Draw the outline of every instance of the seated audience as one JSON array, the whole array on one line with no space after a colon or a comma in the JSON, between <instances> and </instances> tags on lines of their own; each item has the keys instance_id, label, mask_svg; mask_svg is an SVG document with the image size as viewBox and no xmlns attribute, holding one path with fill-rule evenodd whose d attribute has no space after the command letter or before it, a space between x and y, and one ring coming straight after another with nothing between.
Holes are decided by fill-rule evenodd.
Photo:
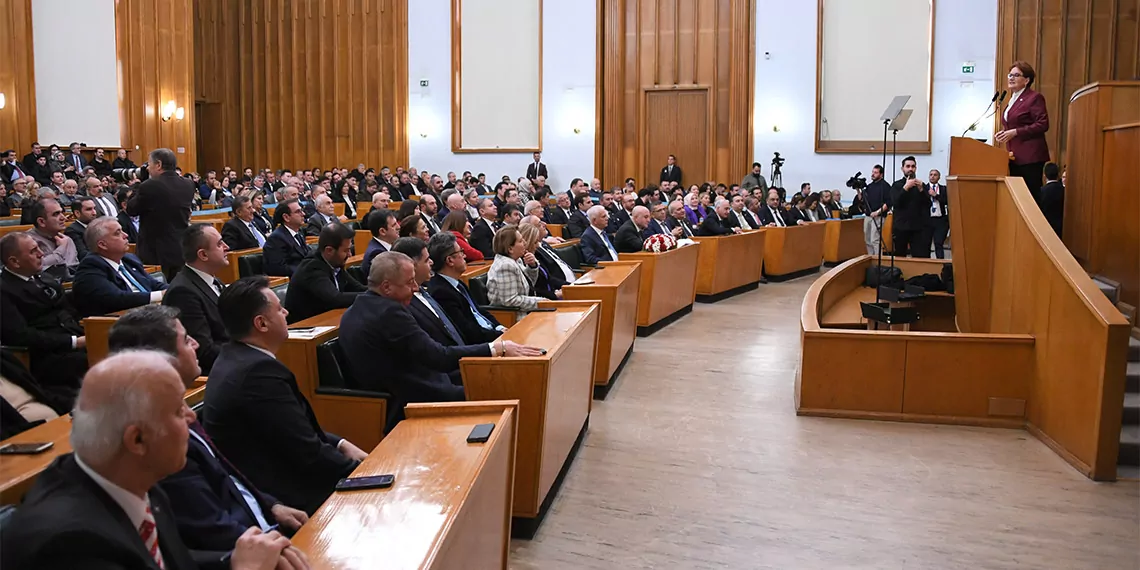
<instances>
[{"instance_id":1,"label":"seated audience","mask_svg":"<svg viewBox=\"0 0 1140 570\"><path fill-rule=\"evenodd\" d=\"M396 213L386 208L380 209L374 209L365 217L364 224L371 233L372 237L365 251L361 266L363 274L367 275L372 261L377 254L390 250L395 241L399 239L399 222Z\"/></svg>"},{"instance_id":2,"label":"seated audience","mask_svg":"<svg viewBox=\"0 0 1140 570\"><path fill-rule=\"evenodd\" d=\"M239 196L234 199L232 206L233 217L223 225L221 235L230 250L239 250L259 248L263 247L266 241L266 237L259 225L255 223L255 213L253 204L248 196Z\"/></svg>"},{"instance_id":3,"label":"seated audience","mask_svg":"<svg viewBox=\"0 0 1140 570\"><path fill-rule=\"evenodd\" d=\"M99 216L94 199L88 196L81 196L72 202L72 212L76 220L64 230L64 234L70 239L76 248L77 256L80 261L89 253L84 237L86 228L89 223Z\"/></svg>"},{"instance_id":4,"label":"seated audience","mask_svg":"<svg viewBox=\"0 0 1140 570\"><path fill-rule=\"evenodd\" d=\"M795 225L803 225L814 221L810 210L808 201L800 194L797 194L792 197L790 211L787 218Z\"/></svg>"},{"instance_id":5,"label":"seated audience","mask_svg":"<svg viewBox=\"0 0 1140 570\"><path fill-rule=\"evenodd\" d=\"M166 493L156 484L184 468L190 425L196 416L183 401L183 383L166 355L149 351L129 351L104 359L87 374L73 415L71 434L72 453L62 455L40 473L20 508L6 524L0 542L4 567L48 569L127 568L189 569L198 567L179 530ZM251 527L236 540L230 569L265 569L283 562L291 567L307 568L306 558L275 530L266 533Z\"/></svg>"},{"instance_id":6,"label":"seated audience","mask_svg":"<svg viewBox=\"0 0 1140 570\"><path fill-rule=\"evenodd\" d=\"M103 315L151 303L161 302L167 285L148 274L139 259L128 252L129 245L117 219L106 217L101 217L92 221L84 233L90 253L79 265L73 285L74 298L81 315Z\"/></svg>"},{"instance_id":7,"label":"seated audience","mask_svg":"<svg viewBox=\"0 0 1140 570\"><path fill-rule=\"evenodd\" d=\"M785 215L784 209L780 207L778 194L775 192L769 192L767 198L767 203L759 212L759 220L762 225L769 227L784 227L788 225L788 221Z\"/></svg>"},{"instance_id":8,"label":"seated audience","mask_svg":"<svg viewBox=\"0 0 1140 570\"><path fill-rule=\"evenodd\" d=\"M584 265L595 265L600 261L618 261L618 255L606 231L609 223L610 214L601 204L590 208L588 212L588 218L590 222L590 228L580 235L580 244Z\"/></svg>"},{"instance_id":9,"label":"seated audience","mask_svg":"<svg viewBox=\"0 0 1140 570\"><path fill-rule=\"evenodd\" d=\"M315 237L320 235L323 228L331 223L342 223L348 220L343 216L338 217L335 213L333 201L327 194L320 194L313 199L316 210L308 219L304 232L307 237L311 236Z\"/></svg>"},{"instance_id":10,"label":"seated audience","mask_svg":"<svg viewBox=\"0 0 1140 570\"><path fill-rule=\"evenodd\" d=\"M728 200L719 197L716 203L711 214L706 217L701 223L697 231L697 236L715 236L726 235L740 232L740 228L733 226L729 217L730 206Z\"/></svg>"},{"instance_id":11,"label":"seated audience","mask_svg":"<svg viewBox=\"0 0 1140 570\"><path fill-rule=\"evenodd\" d=\"M495 234L494 241L495 257L488 274L487 283L488 299L491 304L527 311L537 308L538 303L545 299L531 294L539 272L539 265L535 256L527 251L527 243L521 236L516 226L506 226Z\"/></svg>"},{"instance_id":12,"label":"seated audience","mask_svg":"<svg viewBox=\"0 0 1140 570\"><path fill-rule=\"evenodd\" d=\"M463 250L454 233L445 231L432 237L428 243L428 252L435 274L427 282L427 289L432 298L438 303L458 330L466 345L492 341L498 338L505 329L492 315L481 308L474 302L461 278L462 274L468 269Z\"/></svg>"},{"instance_id":13,"label":"seated audience","mask_svg":"<svg viewBox=\"0 0 1140 570\"><path fill-rule=\"evenodd\" d=\"M299 265L311 252L302 230L305 219L303 208L296 199L282 201L277 207L276 215L280 216L281 224L269 235L263 247L264 268L267 275L291 277Z\"/></svg>"},{"instance_id":14,"label":"seated audience","mask_svg":"<svg viewBox=\"0 0 1140 570\"><path fill-rule=\"evenodd\" d=\"M615 210L610 212L609 225L606 230L608 234L612 235L616 234L617 229L632 217L632 210L638 203L637 195L634 191L621 195L619 206Z\"/></svg>"},{"instance_id":15,"label":"seated audience","mask_svg":"<svg viewBox=\"0 0 1140 570\"><path fill-rule=\"evenodd\" d=\"M322 430L309 403L299 390L293 373L274 356L288 337L287 313L263 275L242 278L228 286L219 299L219 308L230 342L223 346L209 376L203 411L205 429L215 444L250 481L279 500L311 514L327 499L340 479L348 476L367 455L351 442Z\"/></svg>"},{"instance_id":16,"label":"seated audience","mask_svg":"<svg viewBox=\"0 0 1140 570\"><path fill-rule=\"evenodd\" d=\"M408 307L420 328L424 330L434 341L444 346L458 346L467 344L457 328L439 303L432 298L426 287L431 277L431 264L426 243L418 238L410 237L401 237L394 246L393 251L406 255L414 262L415 276L419 287ZM457 368L450 376L452 383L462 385L461 377Z\"/></svg>"},{"instance_id":17,"label":"seated audience","mask_svg":"<svg viewBox=\"0 0 1140 570\"><path fill-rule=\"evenodd\" d=\"M571 207L572 205L570 196L566 193L559 193L556 198L556 206L547 209L544 220L548 223L564 225L568 223L572 213Z\"/></svg>"},{"instance_id":18,"label":"seated audience","mask_svg":"<svg viewBox=\"0 0 1140 570\"><path fill-rule=\"evenodd\" d=\"M252 206L253 214L252 220L255 226L260 229L263 236L267 236L272 231L273 225L272 217L268 213L264 206L265 200L264 193L256 189L249 189L245 191L244 195L249 198Z\"/></svg>"},{"instance_id":19,"label":"seated audience","mask_svg":"<svg viewBox=\"0 0 1140 570\"><path fill-rule=\"evenodd\" d=\"M745 202L743 197L739 195L733 195L730 201L730 214L728 219L732 226L743 230L758 229L759 225L756 219L753 217L751 212L745 209Z\"/></svg>"},{"instance_id":20,"label":"seated audience","mask_svg":"<svg viewBox=\"0 0 1140 570\"><path fill-rule=\"evenodd\" d=\"M128 243L137 244L139 228L138 216L131 216L126 210L127 202L134 196L134 192L131 188L124 187L117 191L116 196L118 203L118 213L116 217L120 224L121 229L127 234Z\"/></svg>"},{"instance_id":21,"label":"seated audience","mask_svg":"<svg viewBox=\"0 0 1140 570\"><path fill-rule=\"evenodd\" d=\"M371 203L371 207L368 213L376 211L384 211L389 210L390 198L390 193L383 189L378 191L372 195Z\"/></svg>"},{"instance_id":22,"label":"seated audience","mask_svg":"<svg viewBox=\"0 0 1140 570\"><path fill-rule=\"evenodd\" d=\"M229 249L222 237L212 225L202 224L190 224L183 236L183 255L186 270L179 272L171 282L161 304L179 309L181 324L197 344L197 357L202 374L208 374L223 344L229 340L217 307L218 298L225 287L215 275L230 263L226 254Z\"/></svg>"},{"instance_id":23,"label":"seated audience","mask_svg":"<svg viewBox=\"0 0 1140 570\"><path fill-rule=\"evenodd\" d=\"M26 233L35 240L44 254L43 263L43 271L63 281L71 281L79 264L77 248L71 238L64 234L66 227L66 219L63 209L56 200L48 198L37 199L31 206L30 212L33 228Z\"/></svg>"},{"instance_id":24,"label":"seated audience","mask_svg":"<svg viewBox=\"0 0 1140 570\"><path fill-rule=\"evenodd\" d=\"M575 196L575 202L576 208L571 214L564 229L565 235L570 239L581 238L591 226L591 222L586 213L594 207L593 199L588 194L584 192Z\"/></svg>"},{"instance_id":25,"label":"seated audience","mask_svg":"<svg viewBox=\"0 0 1140 570\"><path fill-rule=\"evenodd\" d=\"M494 256L493 245L493 240L495 233L502 225L497 219L498 209L492 199L482 199L479 208L479 218L473 222L470 234L470 245L481 252L484 258L490 258Z\"/></svg>"},{"instance_id":26,"label":"seated audience","mask_svg":"<svg viewBox=\"0 0 1140 570\"><path fill-rule=\"evenodd\" d=\"M419 201L419 216L425 223L429 237L439 232L440 228L436 219L438 213L438 202L434 195L428 194L424 194Z\"/></svg>"},{"instance_id":27,"label":"seated audience","mask_svg":"<svg viewBox=\"0 0 1140 570\"><path fill-rule=\"evenodd\" d=\"M461 210L454 210L444 220L441 227L443 231L451 233L456 238L458 245L464 253L464 257L467 262L483 261L485 258L481 251L477 250L468 243L467 239L471 233L471 223L465 211Z\"/></svg>"},{"instance_id":28,"label":"seated audience","mask_svg":"<svg viewBox=\"0 0 1140 570\"><path fill-rule=\"evenodd\" d=\"M286 295L285 306L289 313L288 322L293 323L338 308L347 308L352 304L358 293L365 291L365 287L354 279L343 267L351 254L354 232L342 223L331 223L322 230L319 239L317 253L303 260L291 279Z\"/></svg>"},{"instance_id":29,"label":"seated audience","mask_svg":"<svg viewBox=\"0 0 1140 570\"><path fill-rule=\"evenodd\" d=\"M643 234L650 227L650 211L644 206L635 206L629 219L618 228L612 244L619 253L636 253L642 251L644 244Z\"/></svg>"},{"instance_id":30,"label":"seated audience","mask_svg":"<svg viewBox=\"0 0 1140 570\"><path fill-rule=\"evenodd\" d=\"M158 482L158 487L167 494L178 530L197 563L204 568L228 568L227 559L239 538L252 526L267 533L278 525L288 533L294 532L309 518L304 512L285 506L272 497L261 492L233 466L206 436L206 432L198 420L190 421L184 467ZM190 389L201 373L195 351L196 343L179 321L184 318L175 307L149 305L131 310L116 321L108 333L109 350L113 353L141 349L159 351L170 358L185 389ZM188 272L183 270L175 278L175 282Z\"/></svg>"},{"instance_id":31,"label":"seated audience","mask_svg":"<svg viewBox=\"0 0 1140 570\"><path fill-rule=\"evenodd\" d=\"M404 406L412 402L461 401L465 398L463 388L452 383L449 374L458 369L460 357L469 356L537 356L540 350L503 340L468 345L444 346L432 339L416 322L408 308L419 288L412 259L399 252L386 252L376 256L368 275L369 291L359 296L342 318L340 326L340 340L348 359L349 375L364 383L360 388L385 391L392 394L389 404L388 430L402 419ZM384 368L384 374L374 373L379 362Z\"/></svg>"},{"instance_id":32,"label":"seated audience","mask_svg":"<svg viewBox=\"0 0 1140 570\"><path fill-rule=\"evenodd\" d=\"M76 393L75 389L70 389L63 393L42 387L19 359L9 349L2 349L0 353L0 440L8 438L65 414L70 410Z\"/></svg>"},{"instance_id":33,"label":"seated audience","mask_svg":"<svg viewBox=\"0 0 1140 570\"><path fill-rule=\"evenodd\" d=\"M537 252L546 234L545 227L531 223L520 223L517 227L521 238L526 243L526 253L534 257L537 270L537 275L532 288L534 294L548 300L557 300L562 298L561 288L565 283L561 275L551 276L538 258ZM533 220L537 220L537 218L530 216Z\"/></svg>"},{"instance_id":34,"label":"seated audience","mask_svg":"<svg viewBox=\"0 0 1140 570\"><path fill-rule=\"evenodd\" d=\"M696 189L696 185L693 185L688 194L686 195L684 209L688 220L691 226L696 227L703 221L706 216L706 212Z\"/></svg>"},{"instance_id":35,"label":"seated audience","mask_svg":"<svg viewBox=\"0 0 1140 570\"><path fill-rule=\"evenodd\" d=\"M573 270L557 253L552 246L548 238L542 238L534 252L541 267L545 270L552 289L559 290L566 284L572 282L577 278ZM519 225L533 225L539 229L540 235L545 235L547 231L546 224L540 218L533 216L527 216L522 219Z\"/></svg>"},{"instance_id":36,"label":"seated audience","mask_svg":"<svg viewBox=\"0 0 1140 570\"><path fill-rule=\"evenodd\" d=\"M413 214L404 218L400 221L399 238L408 237L415 237L423 241L425 241L430 238L428 225L419 214Z\"/></svg>"},{"instance_id":37,"label":"seated audience","mask_svg":"<svg viewBox=\"0 0 1140 570\"><path fill-rule=\"evenodd\" d=\"M675 200L669 204L669 217L667 221L671 231L681 230L679 234L673 233L679 239L692 239L696 234L696 229L690 220L688 215L690 210L679 200Z\"/></svg>"}]
</instances>

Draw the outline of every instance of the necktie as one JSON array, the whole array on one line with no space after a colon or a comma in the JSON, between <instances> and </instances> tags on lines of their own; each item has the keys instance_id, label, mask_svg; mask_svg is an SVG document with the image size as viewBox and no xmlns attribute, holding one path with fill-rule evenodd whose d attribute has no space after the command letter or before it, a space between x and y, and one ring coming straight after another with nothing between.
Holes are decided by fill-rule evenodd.
<instances>
[{"instance_id":1,"label":"necktie","mask_svg":"<svg viewBox=\"0 0 1140 570\"><path fill-rule=\"evenodd\" d=\"M339 293L341 291L340 284L338 280L339 272L340 274L340 269L336 268L333 268L333 283Z\"/></svg>"},{"instance_id":2,"label":"necktie","mask_svg":"<svg viewBox=\"0 0 1140 570\"><path fill-rule=\"evenodd\" d=\"M308 246L306 242L305 237L299 232L294 235L296 241L302 250L308 251Z\"/></svg>"},{"instance_id":3,"label":"necktie","mask_svg":"<svg viewBox=\"0 0 1140 570\"><path fill-rule=\"evenodd\" d=\"M149 503L146 508L144 520L140 525L138 531L141 538L146 548L160 569L165 568L157 537L157 528Z\"/></svg>"},{"instance_id":4,"label":"necktie","mask_svg":"<svg viewBox=\"0 0 1140 570\"><path fill-rule=\"evenodd\" d=\"M770 211L777 226L782 227L785 225L781 215L773 209L770 208Z\"/></svg>"},{"instance_id":5,"label":"necktie","mask_svg":"<svg viewBox=\"0 0 1140 570\"><path fill-rule=\"evenodd\" d=\"M77 173L81 170L81 166L80 157L77 155L73 155L73 159L76 169Z\"/></svg>"},{"instance_id":6,"label":"necktie","mask_svg":"<svg viewBox=\"0 0 1140 570\"><path fill-rule=\"evenodd\" d=\"M476 320L483 329L492 330L495 328L491 322L482 315L468 293L465 286L461 283L458 283L458 289L468 303L471 310Z\"/></svg>"},{"instance_id":7,"label":"necktie","mask_svg":"<svg viewBox=\"0 0 1140 570\"><path fill-rule=\"evenodd\" d=\"M611 260L616 261L618 260L618 256L615 250L610 241L604 232L599 232L608 250L611 257Z\"/></svg>"},{"instance_id":8,"label":"necktie","mask_svg":"<svg viewBox=\"0 0 1140 570\"><path fill-rule=\"evenodd\" d=\"M263 247L265 243L265 238L260 231L256 228L252 222L247 224L251 232L255 238L257 242L259 247Z\"/></svg>"},{"instance_id":9,"label":"necktie","mask_svg":"<svg viewBox=\"0 0 1140 570\"><path fill-rule=\"evenodd\" d=\"M213 281L213 287L216 293L220 296L221 292L224 291L225 286L219 279L215 278Z\"/></svg>"},{"instance_id":10,"label":"necktie","mask_svg":"<svg viewBox=\"0 0 1140 570\"><path fill-rule=\"evenodd\" d=\"M464 341L458 331L445 313L440 305L432 298L425 289L420 291L420 298L432 308L433 312L439 319L445 329L457 345L464 345Z\"/></svg>"},{"instance_id":11,"label":"necktie","mask_svg":"<svg viewBox=\"0 0 1140 570\"><path fill-rule=\"evenodd\" d=\"M124 265L120 263L118 270L120 274L125 278L128 284L136 288L138 292L145 293L149 293L150 289L134 278Z\"/></svg>"}]
</instances>

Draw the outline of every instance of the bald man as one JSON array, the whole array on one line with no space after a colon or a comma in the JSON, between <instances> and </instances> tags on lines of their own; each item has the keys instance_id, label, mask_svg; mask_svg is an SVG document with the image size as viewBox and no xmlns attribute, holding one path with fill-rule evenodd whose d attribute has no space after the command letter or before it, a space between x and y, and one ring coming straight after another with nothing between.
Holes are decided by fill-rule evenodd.
<instances>
[{"instance_id":1,"label":"bald man","mask_svg":"<svg viewBox=\"0 0 1140 570\"><path fill-rule=\"evenodd\" d=\"M643 232L648 228L650 219L650 212L645 206L635 206L632 210L630 218L619 227L614 237L614 246L619 253L634 253L642 251L644 243Z\"/></svg>"},{"instance_id":2,"label":"bald man","mask_svg":"<svg viewBox=\"0 0 1140 570\"><path fill-rule=\"evenodd\" d=\"M62 569L69 568L157 568L180 570L198 568L179 534L166 494L155 485L165 477L181 470L185 463L190 424L197 418L183 400L184 388L178 372L168 356L152 351L128 351L109 357L92 368L86 376L73 414L71 436L73 453L62 455L43 471L0 537L0 563L6 568ZM308 568L304 556L277 532L250 528L238 539L229 568L246 570L271 568L281 560L296 568Z\"/></svg>"}]
</instances>

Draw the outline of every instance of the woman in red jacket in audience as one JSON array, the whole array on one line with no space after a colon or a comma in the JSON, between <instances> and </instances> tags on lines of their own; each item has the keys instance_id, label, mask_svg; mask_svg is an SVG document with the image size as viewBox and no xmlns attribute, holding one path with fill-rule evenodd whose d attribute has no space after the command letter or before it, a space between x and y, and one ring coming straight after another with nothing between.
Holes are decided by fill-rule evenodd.
<instances>
[{"instance_id":1,"label":"woman in red jacket in audience","mask_svg":"<svg viewBox=\"0 0 1140 570\"><path fill-rule=\"evenodd\" d=\"M457 210L449 213L444 219L441 228L444 231L449 231L455 235L458 243L464 254L467 262L480 261L484 259L483 254L478 250L469 245L467 239L470 235L471 227L464 210Z\"/></svg>"}]
</instances>

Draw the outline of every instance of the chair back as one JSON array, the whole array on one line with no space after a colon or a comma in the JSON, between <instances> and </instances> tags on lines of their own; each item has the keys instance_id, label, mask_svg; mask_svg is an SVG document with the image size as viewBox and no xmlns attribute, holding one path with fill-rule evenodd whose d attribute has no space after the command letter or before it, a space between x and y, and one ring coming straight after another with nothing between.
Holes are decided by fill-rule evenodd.
<instances>
[{"instance_id":1,"label":"chair back","mask_svg":"<svg viewBox=\"0 0 1140 570\"><path fill-rule=\"evenodd\" d=\"M468 289L473 301L478 305L482 306L490 304L489 299L487 282L489 272L485 272L477 276L471 278L468 283Z\"/></svg>"},{"instance_id":2,"label":"chair back","mask_svg":"<svg viewBox=\"0 0 1140 570\"><path fill-rule=\"evenodd\" d=\"M256 254L244 255L237 258L238 262L239 277L245 277L253 275L265 275L264 266L263 254L257 252Z\"/></svg>"},{"instance_id":3,"label":"chair back","mask_svg":"<svg viewBox=\"0 0 1140 570\"><path fill-rule=\"evenodd\" d=\"M577 243L569 246L553 248L556 254L573 269L578 269L581 267L583 260L580 244Z\"/></svg>"}]
</instances>

